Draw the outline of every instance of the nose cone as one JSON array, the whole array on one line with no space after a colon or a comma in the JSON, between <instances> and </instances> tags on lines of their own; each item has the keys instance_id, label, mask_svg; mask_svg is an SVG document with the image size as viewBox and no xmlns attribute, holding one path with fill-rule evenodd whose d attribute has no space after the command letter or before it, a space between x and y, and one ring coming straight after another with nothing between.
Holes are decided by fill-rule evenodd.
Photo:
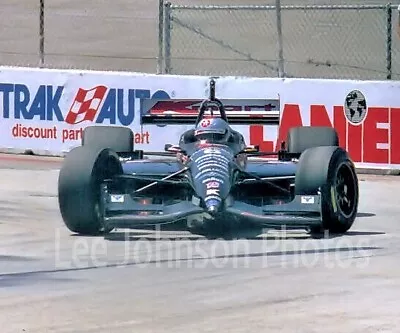
<instances>
[{"instance_id":1,"label":"nose cone","mask_svg":"<svg viewBox=\"0 0 400 333\"><path fill-rule=\"evenodd\" d=\"M214 199L210 199L205 202L205 204L206 208L209 214L213 215L218 213L220 211L221 201L219 200Z\"/></svg>"}]
</instances>

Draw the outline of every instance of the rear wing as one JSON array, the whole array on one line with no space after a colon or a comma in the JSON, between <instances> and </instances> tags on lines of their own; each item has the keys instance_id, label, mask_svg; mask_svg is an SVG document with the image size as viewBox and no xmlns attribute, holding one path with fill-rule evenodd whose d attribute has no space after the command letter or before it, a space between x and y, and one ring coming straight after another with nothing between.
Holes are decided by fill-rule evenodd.
<instances>
[{"instance_id":1,"label":"rear wing","mask_svg":"<svg viewBox=\"0 0 400 333\"><path fill-rule=\"evenodd\" d=\"M280 119L280 99L223 99L221 101L224 106L227 118L230 124L240 124L244 125L249 124L279 125ZM141 119L143 124L195 124L198 117L200 107L204 100L154 100L146 99L142 101L143 109ZM218 106L211 106L210 109L214 112L219 111ZM204 117L208 117L206 113Z\"/></svg>"},{"instance_id":2,"label":"rear wing","mask_svg":"<svg viewBox=\"0 0 400 333\"><path fill-rule=\"evenodd\" d=\"M185 99L177 100L171 99L167 100L147 99L142 100L141 119L141 124L156 124L160 125L177 124L197 124L201 118L208 116L207 111L212 117L215 112L219 112L221 117L228 121L231 124L238 124L245 125L250 124L279 125L280 121L280 99L222 99L220 100L215 97L215 80L211 78L210 85L210 98L205 100L195 99Z\"/></svg>"}]
</instances>

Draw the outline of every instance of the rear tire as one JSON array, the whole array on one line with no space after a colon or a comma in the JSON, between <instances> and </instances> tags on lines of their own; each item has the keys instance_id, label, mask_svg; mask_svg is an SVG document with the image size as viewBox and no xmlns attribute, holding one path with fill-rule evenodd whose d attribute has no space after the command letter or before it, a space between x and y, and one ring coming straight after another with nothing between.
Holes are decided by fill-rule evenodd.
<instances>
[{"instance_id":1,"label":"rear tire","mask_svg":"<svg viewBox=\"0 0 400 333\"><path fill-rule=\"evenodd\" d=\"M70 231L84 235L96 235L102 233L107 233L112 230L105 230L102 221L102 207L100 197L100 188L102 181L115 175L122 174L123 170L117 154L113 150L103 148L95 149L90 146L82 146L75 148L69 152L65 159L59 174L58 185L58 194L59 206L62 217L65 224Z\"/></svg>"},{"instance_id":2,"label":"rear tire","mask_svg":"<svg viewBox=\"0 0 400 333\"><path fill-rule=\"evenodd\" d=\"M339 147L325 146L306 149L300 157L296 174L295 185L295 194L300 195L314 195L321 191L322 223L321 228L312 228L312 232L327 230L332 233L345 233L350 229L354 222L357 214L359 198L359 193L358 180L354 165L345 150Z\"/></svg>"},{"instance_id":3,"label":"rear tire","mask_svg":"<svg viewBox=\"0 0 400 333\"><path fill-rule=\"evenodd\" d=\"M339 141L337 133L335 129L330 127L308 126L303 126L301 127L294 127L289 130L286 143L287 151L290 153L299 155L309 148L320 146L339 146Z\"/></svg>"},{"instance_id":4,"label":"rear tire","mask_svg":"<svg viewBox=\"0 0 400 333\"><path fill-rule=\"evenodd\" d=\"M116 152L132 152L134 148L133 139L133 133L131 129L127 127L109 126L89 126L84 129L82 140L82 146L90 146L94 149L101 148L108 148Z\"/></svg>"}]
</instances>

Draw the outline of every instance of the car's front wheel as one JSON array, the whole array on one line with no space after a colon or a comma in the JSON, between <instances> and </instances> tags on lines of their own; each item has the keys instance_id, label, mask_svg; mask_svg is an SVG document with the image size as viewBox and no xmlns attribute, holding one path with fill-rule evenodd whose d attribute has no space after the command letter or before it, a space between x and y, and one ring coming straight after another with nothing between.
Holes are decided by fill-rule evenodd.
<instances>
[{"instance_id":1,"label":"car's front wheel","mask_svg":"<svg viewBox=\"0 0 400 333\"><path fill-rule=\"evenodd\" d=\"M94 148L90 146L80 146L70 151L66 157L60 171L58 182L58 198L60 211L64 222L68 229L73 232L85 235L93 235L101 233L106 233L111 231L104 228L102 217L102 206L100 192L101 183L106 179L123 172L122 167L117 154L113 151L107 148Z\"/></svg>"},{"instance_id":2,"label":"car's front wheel","mask_svg":"<svg viewBox=\"0 0 400 333\"><path fill-rule=\"evenodd\" d=\"M307 149L302 153L299 160L295 183L295 193L301 195L312 195L317 194L319 190L321 194L321 208L322 224L320 229L313 228L312 232L327 230L333 233L344 233L350 229L354 222L357 215L359 196L358 180L354 165L347 153L344 149L336 146L321 146Z\"/></svg>"}]
</instances>

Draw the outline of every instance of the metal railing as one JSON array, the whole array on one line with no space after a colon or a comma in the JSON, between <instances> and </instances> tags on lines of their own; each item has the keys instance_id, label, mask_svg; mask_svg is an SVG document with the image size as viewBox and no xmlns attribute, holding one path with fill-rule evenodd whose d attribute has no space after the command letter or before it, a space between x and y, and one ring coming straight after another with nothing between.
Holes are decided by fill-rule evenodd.
<instances>
[{"instance_id":1,"label":"metal railing","mask_svg":"<svg viewBox=\"0 0 400 333\"><path fill-rule=\"evenodd\" d=\"M160 16L158 73L183 74L221 75L318 78L359 79L379 80L400 78L400 34L398 34L399 16L396 5L335 5L281 6L279 0L273 5L266 6L252 5L245 6L187 5L176 5L166 1L160 0Z\"/></svg>"}]
</instances>

